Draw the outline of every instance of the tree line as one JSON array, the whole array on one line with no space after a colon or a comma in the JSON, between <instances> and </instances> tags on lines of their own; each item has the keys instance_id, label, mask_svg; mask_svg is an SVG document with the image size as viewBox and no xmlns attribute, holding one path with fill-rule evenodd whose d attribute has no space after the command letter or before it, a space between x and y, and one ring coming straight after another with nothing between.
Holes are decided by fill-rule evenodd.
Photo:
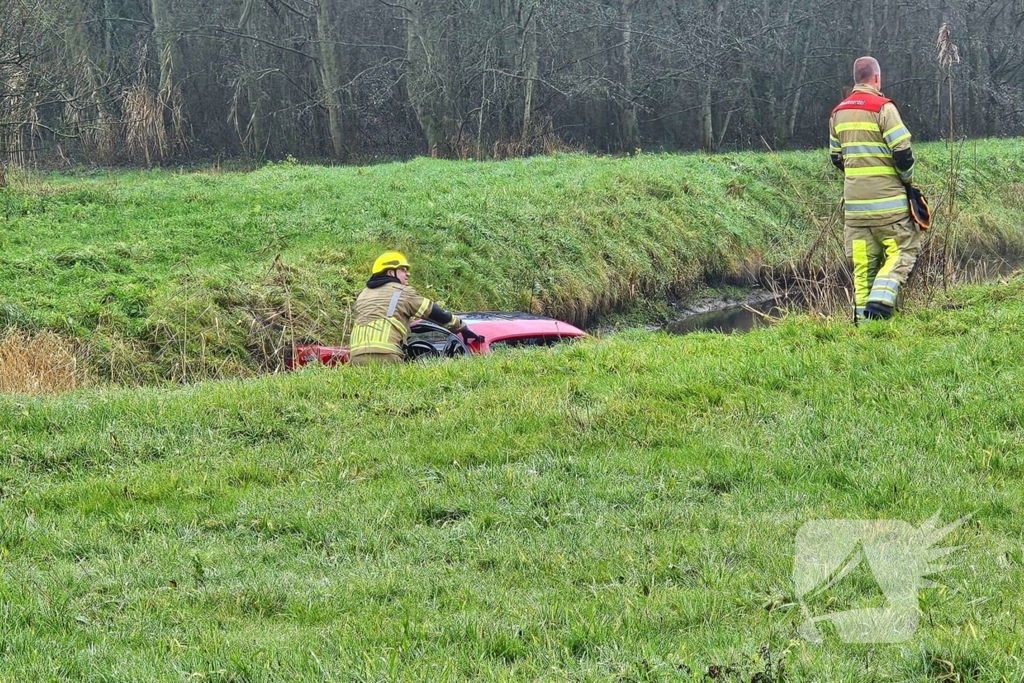
<instances>
[{"instance_id":1,"label":"tree line","mask_svg":"<svg viewBox=\"0 0 1024 683\"><path fill-rule=\"evenodd\" d=\"M975 137L1024 134L1024 0L430 0L0 0L0 158L9 165L41 163L150 164L191 159L299 157L353 162L425 154L446 158L505 158L569 148L615 153L646 149L726 149L825 145L827 114L851 83L852 60L869 53L882 62L885 93L896 101L918 140L949 136L949 87L953 87L956 133ZM936 37L942 24L949 24L961 60L948 72L937 61Z\"/></svg>"}]
</instances>

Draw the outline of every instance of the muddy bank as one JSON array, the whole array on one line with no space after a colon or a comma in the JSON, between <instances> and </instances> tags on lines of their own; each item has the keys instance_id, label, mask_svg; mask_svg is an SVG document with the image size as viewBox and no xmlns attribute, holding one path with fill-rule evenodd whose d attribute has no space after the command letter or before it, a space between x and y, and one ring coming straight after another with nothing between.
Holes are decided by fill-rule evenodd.
<instances>
[{"instance_id":1,"label":"muddy bank","mask_svg":"<svg viewBox=\"0 0 1024 683\"><path fill-rule=\"evenodd\" d=\"M767 325L791 311L826 311L833 315L843 315L849 308L850 290L849 283L836 281L816 282L806 279L801 283L790 278L781 278L775 282L765 281L763 285L754 285L747 289L731 290L726 295L713 289L689 299L669 302L667 306L672 315L665 324L653 325L649 329L663 329L672 334L686 334L702 331L726 333L742 333ZM929 298L947 286L967 284L983 284L1019 274L1023 268L1020 258L995 256L986 258L971 258L960 264L949 264L944 268L933 262L921 261L924 266L913 273L907 292L912 296Z\"/></svg>"}]
</instances>

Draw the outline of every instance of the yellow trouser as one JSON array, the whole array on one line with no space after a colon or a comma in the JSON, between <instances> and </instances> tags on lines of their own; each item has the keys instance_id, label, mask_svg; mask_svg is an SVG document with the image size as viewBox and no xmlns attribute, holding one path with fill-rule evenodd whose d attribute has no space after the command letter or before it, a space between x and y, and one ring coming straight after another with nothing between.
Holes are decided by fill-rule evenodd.
<instances>
[{"instance_id":1,"label":"yellow trouser","mask_svg":"<svg viewBox=\"0 0 1024 683\"><path fill-rule=\"evenodd\" d=\"M856 310L858 318L862 315L865 307L871 301L890 307L896 307L900 284L905 284L916 261L920 248L920 228L908 217L895 223L880 227L860 228L846 227L844 232L846 255L852 260Z\"/></svg>"}]
</instances>

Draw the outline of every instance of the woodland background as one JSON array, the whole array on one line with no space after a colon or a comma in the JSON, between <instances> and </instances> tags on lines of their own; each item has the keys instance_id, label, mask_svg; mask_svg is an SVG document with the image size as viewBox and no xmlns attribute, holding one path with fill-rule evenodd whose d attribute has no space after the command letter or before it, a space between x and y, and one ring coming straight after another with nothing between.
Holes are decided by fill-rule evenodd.
<instances>
[{"instance_id":1,"label":"woodland background","mask_svg":"<svg viewBox=\"0 0 1024 683\"><path fill-rule=\"evenodd\" d=\"M820 146L826 144L826 117L851 82L851 62L863 53L877 56L883 66L884 92L896 100L917 140L949 136L949 78L935 59L939 25L949 23L962 60L951 69L957 136L1024 135L1024 0L824 0L383 0L0 0L0 159L8 166L71 164L112 165L289 157L356 163L426 154L443 158L506 158L569 148L612 153L652 149L682 150Z\"/></svg>"}]
</instances>

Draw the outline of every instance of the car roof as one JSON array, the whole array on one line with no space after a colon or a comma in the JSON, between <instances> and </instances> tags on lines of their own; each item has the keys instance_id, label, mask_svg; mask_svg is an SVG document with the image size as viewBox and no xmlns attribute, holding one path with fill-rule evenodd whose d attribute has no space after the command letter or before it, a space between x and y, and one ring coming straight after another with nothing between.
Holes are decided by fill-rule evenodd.
<instances>
[{"instance_id":1,"label":"car roof","mask_svg":"<svg viewBox=\"0 0 1024 683\"><path fill-rule=\"evenodd\" d=\"M487 312L467 312L458 315L473 331L486 337L489 342L498 341L506 338L536 336L554 336L571 337L584 336L584 332L573 325L548 317L525 313Z\"/></svg>"},{"instance_id":2,"label":"car roof","mask_svg":"<svg viewBox=\"0 0 1024 683\"><path fill-rule=\"evenodd\" d=\"M521 320L551 321L555 319L544 316L520 312L513 312L480 311L476 312L472 312L458 313L459 317L465 321L475 320L476 321L498 321Z\"/></svg>"}]
</instances>

